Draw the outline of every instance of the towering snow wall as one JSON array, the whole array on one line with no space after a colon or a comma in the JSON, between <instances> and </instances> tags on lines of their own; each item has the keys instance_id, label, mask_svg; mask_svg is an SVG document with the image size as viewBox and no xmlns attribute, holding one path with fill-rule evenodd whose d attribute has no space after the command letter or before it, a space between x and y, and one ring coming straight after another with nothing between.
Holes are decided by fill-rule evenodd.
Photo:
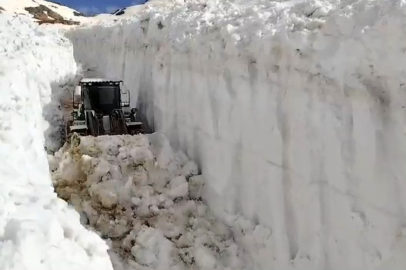
<instances>
[{"instance_id":1,"label":"towering snow wall","mask_svg":"<svg viewBox=\"0 0 406 270\"><path fill-rule=\"evenodd\" d=\"M406 139L405 135L406 113L406 7L403 1L301 1L271 2L259 1L227 2L147 7L133 18L110 25L101 25L76 30L68 34L74 45L75 57L89 68L95 68L105 76L121 77L132 91L133 105L138 105L147 115L155 130L164 132L175 146L182 148L198 163L207 182L206 198L212 209L233 224L233 214L241 214L255 223L270 228L273 234L259 246L251 246L253 257L258 269L364 270L369 269L394 270L406 267L406 202Z\"/></svg>"},{"instance_id":2,"label":"towering snow wall","mask_svg":"<svg viewBox=\"0 0 406 270\"><path fill-rule=\"evenodd\" d=\"M68 207L67 203L58 198L54 192L48 168L47 158L44 148L44 130L50 128L42 118L53 114L52 110L52 91L57 91L59 84L66 81L66 77L73 76L76 71L76 64L73 58L72 47L68 40L55 31L42 30L26 19L2 14L0 18L0 166L0 269L16 270L31 269L53 269L64 270L81 269L108 270L112 268L107 252L107 246L95 233L88 231L80 225L78 213Z\"/></svg>"}]
</instances>

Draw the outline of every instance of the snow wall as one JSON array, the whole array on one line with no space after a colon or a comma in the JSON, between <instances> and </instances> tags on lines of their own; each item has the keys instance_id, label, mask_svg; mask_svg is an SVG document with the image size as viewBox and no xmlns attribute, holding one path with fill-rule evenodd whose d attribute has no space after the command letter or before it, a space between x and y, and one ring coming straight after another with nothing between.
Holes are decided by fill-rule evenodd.
<instances>
[{"instance_id":1,"label":"snow wall","mask_svg":"<svg viewBox=\"0 0 406 270\"><path fill-rule=\"evenodd\" d=\"M272 236L252 253L258 269L357 269L404 269L406 265L406 203L406 141L405 135L406 113L406 19L404 1L328 1L248 2L241 4L228 2L152 7L147 7L133 18L110 25L99 25L75 30L67 35L73 41L76 59L89 68L96 69L107 77L121 77L132 92L132 105L141 107L156 131L163 131L175 146L179 147L198 163L206 180L206 201L218 215L232 223L234 214L240 214L272 230Z\"/></svg>"},{"instance_id":2,"label":"snow wall","mask_svg":"<svg viewBox=\"0 0 406 270\"><path fill-rule=\"evenodd\" d=\"M1 93L0 104L0 179L0 269L16 270L31 269L52 269L65 270L78 269L111 270L112 266L107 253L107 244L97 235L81 226L78 213L68 206L66 202L58 198L52 186L45 149L44 131L51 140L54 130L45 119L52 121L57 114L53 97L76 72L77 68L73 56L72 46L66 38L56 32L38 28L31 20L18 17L13 17L2 14L0 18L0 89Z\"/></svg>"}]
</instances>

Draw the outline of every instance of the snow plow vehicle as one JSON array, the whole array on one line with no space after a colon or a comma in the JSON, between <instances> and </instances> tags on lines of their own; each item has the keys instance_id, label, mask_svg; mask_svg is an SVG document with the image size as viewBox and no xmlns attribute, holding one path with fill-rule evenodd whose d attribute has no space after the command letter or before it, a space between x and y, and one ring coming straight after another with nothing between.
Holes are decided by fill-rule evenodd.
<instances>
[{"instance_id":1,"label":"snow plow vehicle","mask_svg":"<svg viewBox=\"0 0 406 270\"><path fill-rule=\"evenodd\" d=\"M72 102L73 107L72 118L67 122L65 134L67 139L74 133L84 136L117 135L129 134L133 135L143 133L145 133L143 123L137 119L138 111L136 108L130 108L130 91L122 91L122 80L114 80L94 78L83 78L79 83L74 92ZM124 101L122 100L127 95L127 99Z\"/></svg>"}]
</instances>

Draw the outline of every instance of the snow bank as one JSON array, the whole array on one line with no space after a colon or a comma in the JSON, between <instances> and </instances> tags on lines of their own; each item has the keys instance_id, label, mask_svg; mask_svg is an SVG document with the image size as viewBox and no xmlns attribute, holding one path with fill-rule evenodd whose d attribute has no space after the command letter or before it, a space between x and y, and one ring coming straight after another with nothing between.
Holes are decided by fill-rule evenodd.
<instances>
[{"instance_id":1,"label":"snow bank","mask_svg":"<svg viewBox=\"0 0 406 270\"><path fill-rule=\"evenodd\" d=\"M173 151L167 139L158 133L150 135L124 136L75 137L70 145L66 145L57 153L52 161L52 176L56 190L59 196L71 203L82 216L82 222L95 230L110 243L112 258L116 269L158 270L183 269L199 269L203 270L226 269L253 269L244 267L240 252L233 240L232 232L228 227L216 220L201 201L201 193L204 183L202 176L198 174L197 165L188 159L184 153Z\"/></svg>"},{"instance_id":2,"label":"snow bank","mask_svg":"<svg viewBox=\"0 0 406 270\"><path fill-rule=\"evenodd\" d=\"M0 108L0 263L0 269L70 269L112 269L107 252L107 245L94 233L88 231L80 225L79 215L54 193L48 169L47 157L44 148L44 131L49 129L49 124L42 118L52 116L56 108L52 98L62 83L76 72L76 65L72 56L72 47L68 40L53 31L42 30L27 19L2 14L0 18L0 87L1 91ZM54 133L49 130L48 135Z\"/></svg>"},{"instance_id":3,"label":"snow bank","mask_svg":"<svg viewBox=\"0 0 406 270\"><path fill-rule=\"evenodd\" d=\"M406 108L405 82L406 56L404 52L406 22L404 1L337 0L333 1L243 1L222 1L148 8L134 17L115 25L102 25L70 32L69 37L73 41L76 58L89 67L98 69L107 76L121 77L133 92L132 97L154 126L198 163L206 180L207 200L212 210L225 219L231 214L240 213L252 222L269 228L273 234L260 246L264 252L251 252L258 269L404 269L406 265L405 253L406 197L406 142L405 138ZM245 241L248 246L256 247Z\"/></svg>"}]
</instances>

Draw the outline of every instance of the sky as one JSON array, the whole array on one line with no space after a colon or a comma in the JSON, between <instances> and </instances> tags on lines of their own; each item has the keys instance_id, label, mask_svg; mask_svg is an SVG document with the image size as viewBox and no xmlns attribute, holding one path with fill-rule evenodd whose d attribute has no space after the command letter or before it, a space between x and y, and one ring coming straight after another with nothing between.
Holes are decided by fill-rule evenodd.
<instances>
[{"instance_id":1,"label":"sky","mask_svg":"<svg viewBox=\"0 0 406 270\"><path fill-rule=\"evenodd\" d=\"M77 10L85 14L111 13L120 8L132 5L140 4L145 2L145 0L84 0L55 0L55 1L72 8Z\"/></svg>"}]
</instances>

